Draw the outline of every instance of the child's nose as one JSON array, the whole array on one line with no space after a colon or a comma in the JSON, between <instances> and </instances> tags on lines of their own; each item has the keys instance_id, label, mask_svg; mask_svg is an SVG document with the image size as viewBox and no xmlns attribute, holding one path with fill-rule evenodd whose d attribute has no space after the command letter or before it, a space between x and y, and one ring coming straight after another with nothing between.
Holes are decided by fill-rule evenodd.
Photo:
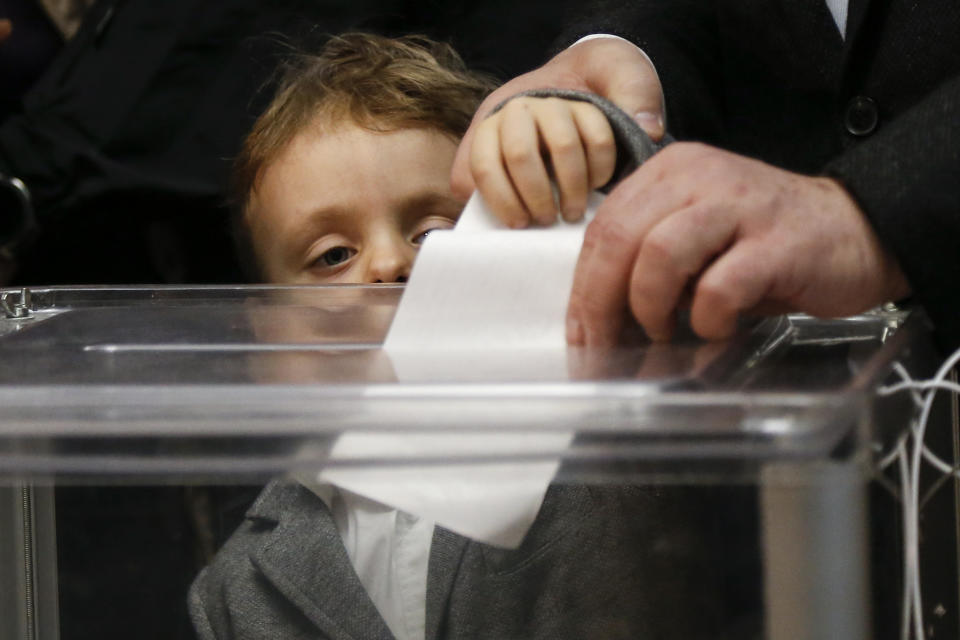
<instances>
[{"instance_id":1,"label":"child's nose","mask_svg":"<svg viewBox=\"0 0 960 640\"><path fill-rule=\"evenodd\" d=\"M369 266L367 282L374 283L391 283L406 282L409 276L414 256L414 252L398 243L391 243L390 245L379 248L374 252Z\"/></svg>"}]
</instances>

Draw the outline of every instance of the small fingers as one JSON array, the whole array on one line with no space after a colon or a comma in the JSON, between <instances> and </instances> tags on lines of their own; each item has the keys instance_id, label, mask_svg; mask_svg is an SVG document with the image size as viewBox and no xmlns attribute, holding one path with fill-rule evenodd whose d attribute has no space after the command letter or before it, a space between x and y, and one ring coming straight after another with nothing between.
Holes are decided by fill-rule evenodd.
<instances>
[{"instance_id":1,"label":"small fingers","mask_svg":"<svg viewBox=\"0 0 960 640\"><path fill-rule=\"evenodd\" d=\"M589 189L589 171L584 145L572 108L576 103L554 98L549 98L538 102L533 110L542 142L549 156L549 161L556 184L560 210L565 220L574 221L581 219L585 210Z\"/></svg>"},{"instance_id":2,"label":"small fingers","mask_svg":"<svg viewBox=\"0 0 960 640\"><path fill-rule=\"evenodd\" d=\"M471 173L477 187L500 219L512 227L523 227L531 223L549 225L555 222L558 206L565 220L572 222L582 219L590 190L608 183L612 175L616 159L616 148L612 130L604 114L592 104L552 98L521 97L508 102L501 110L476 127L471 153Z\"/></svg>"},{"instance_id":3,"label":"small fingers","mask_svg":"<svg viewBox=\"0 0 960 640\"><path fill-rule=\"evenodd\" d=\"M530 218L525 206L517 193L504 165L501 153L499 123L496 115L480 124L475 131L474 140L470 150L470 169L477 188L496 216L505 224L514 228L521 228L529 225Z\"/></svg>"},{"instance_id":4,"label":"small fingers","mask_svg":"<svg viewBox=\"0 0 960 640\"><path fill-rule=\"evenodd\" d=\"M549 155L549 162L556 182L561 214L569 222L580 221L585 211L589 191L610 182L616 162L616 146L612 129L605 115L596 107L589 103L550 98L536 101L531 105L543 143Z\"/></svg>"},{"instance_id":5,"label":"small fingers","mask_svg":"<svg viewBox=\"0 0 960 640\"><path fill-rule=\"evenodd\" d=\"M610 124L603 112L593 105L588 103L573 103L571 107L574 119L586 152L589 179L588 183L589 189L597 189L607 184L613 176L616 163L616 145L613 132Z\"/></svg>"},{"instance_id":6,"label":"small fingers","mask_svg":"<svg viewBox=\"0 0 960 640\"><path fill-rule=\"evenodd\" d=\"M556 221L557 208L549 174L541 152L541 133L536 115L525 100L514 100L507 104L502 111L499 139L504 163L511 181L528 214L539 225L549 225Z\"/></svg>"}]
</instances>

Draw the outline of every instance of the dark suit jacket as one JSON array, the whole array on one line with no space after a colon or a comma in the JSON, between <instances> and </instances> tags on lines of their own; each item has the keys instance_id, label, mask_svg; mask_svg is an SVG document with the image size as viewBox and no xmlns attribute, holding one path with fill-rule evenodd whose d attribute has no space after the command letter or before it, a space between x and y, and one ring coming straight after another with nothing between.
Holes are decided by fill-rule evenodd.
<instances>
[{"instance_id":1,"label":"dark suit jacket","mask_svg":"<svg viewBox=\"0 0 960 640\"><path fill-rule=\"evenodd\" d=\"M435 531L429 562L426 625L426 640L442 638L625 640L680 638L747 638L759 636L760 580L752 494L748 488L724 489L671 487L645 488L615 486L552 486L533 526L518 550L505 550L473 542L439 528ZM264 639L284 638L390 640L391 635L354 572L332 518L323 501L302 485L276 482L268 486L248 512L246 520L192 585L189 600L192 619L201 639Z\"/></svg>"},{"instance_id":2,"label":"dark suit jacket","mask_svg":"<svg viewBox=\"0 0 960 640\"><path fill-rule=\"evenodd\" d=\"M664 86L669 130L678 138L703 140L796 171L837 177L860 204L884 244L897 256L916 295L934 321L942 348L960 346L960 159L960 4L949 0L851 0L845 41L841 36L823 0L599 0L563 41L566 45L587 32L605 32L622 36L641 46L653 59ZM853 100L859 96L870 98L877 107L878 125L869 135L853 135L844 124Z\"/></svg>"}]
</instances>

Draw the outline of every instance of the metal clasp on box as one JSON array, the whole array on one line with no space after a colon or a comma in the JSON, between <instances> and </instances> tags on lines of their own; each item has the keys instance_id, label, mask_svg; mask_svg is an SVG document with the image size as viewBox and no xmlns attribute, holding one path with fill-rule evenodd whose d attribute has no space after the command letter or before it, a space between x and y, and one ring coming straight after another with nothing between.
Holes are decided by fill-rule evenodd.
<instances>
[{"instance_id":1,"label":"metal clasp on box","mask_svg":"<svg viewBox=\"0 0 960 640\"><path fill-rule=\"evenodd\" d=\"M32 303L31 298L31 291L27 288L23 288L18 291L7 291L0 293L0 308L7 319L19 319L28 318L32 316L31 307Z\"/></svg>"}]
</instances>

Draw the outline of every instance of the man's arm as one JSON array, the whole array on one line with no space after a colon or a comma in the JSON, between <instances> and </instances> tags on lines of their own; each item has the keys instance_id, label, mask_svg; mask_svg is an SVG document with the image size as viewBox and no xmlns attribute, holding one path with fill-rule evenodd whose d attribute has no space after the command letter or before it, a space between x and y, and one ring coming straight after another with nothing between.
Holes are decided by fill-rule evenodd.
<instances>
[{"instance_id":1,"label":"man's arm","mask_svg":"<svg viewBox=\"0 0 960 640\"><path fill-rule=\"evenodd\" d=\"M916 300L922 304L933 321L941 347L951 350L960 345L960 75L947 81L919 103L885 124L871 137L829 163L823 173L837 179L860 205L882 243L895 255L911 284Z\"/></svg>"}]
</instances>

